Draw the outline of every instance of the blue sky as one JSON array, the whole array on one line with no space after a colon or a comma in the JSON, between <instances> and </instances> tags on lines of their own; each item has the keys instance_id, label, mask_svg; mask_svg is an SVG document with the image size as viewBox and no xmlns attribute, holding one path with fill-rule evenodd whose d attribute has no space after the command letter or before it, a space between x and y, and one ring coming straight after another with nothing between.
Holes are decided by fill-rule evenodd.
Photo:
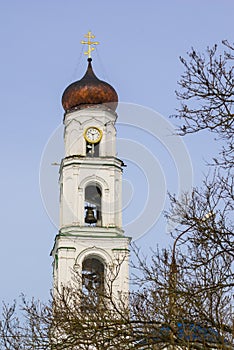
<instances>
[{"instance_id":1,"label":"blue sky","mask_svg":"<svg viewBox=\"0 0 234 350\"><path fill-rule=\"evenodd\" d=\"M93 66L98 77L111 83L117 91L121 102L129 102L158 111L166 120L173 113L178 105L174 93L182 68L178 58L185 55L192 46L202 52L208 45L221 44L222 39L229 39L232 43L234 2L230 0L183 1L175 0L157 1L153 0L139 1L74 0L6 1L1 0L0 4L1 42L0 88L1 98L1 203L1 239L0 272L1 284L0 299L9 300L16 298L22 292L29 296L33 295L42 299L47 297L51 288L52 262L49 255L57 229L50 220L42 202L39 183L40 162L44 147L54 131L61 124L63 117L63 110L61 104L61 95L68 84L82 76L86 68L86 59L83 55L80 41L88 30L92 30L100 44L96 53L93 54ZM205 171L204 160L212 154L212 148L217 146L207 134L184 139L193 163L195 185L201 182L201 174ZM167 160L163 150L151 136L126 127L119 126L119 136L127 138L128 129L133 139L146 145L157 157L170 191L170 168L171 160ZM167 244L169 237L165 232L165 226L162 217L152 230L137 242L143 249L158 243ZM135 184L132 206L124 215L134 217L134 211L142 211L135 204L144 201L144 174L129 160L129 170L125 171L129 182L133 173L139 170L139 179L142 175L142 184ZM58 169L53 169L56 178Z\"/></svg>"}]
</instances>

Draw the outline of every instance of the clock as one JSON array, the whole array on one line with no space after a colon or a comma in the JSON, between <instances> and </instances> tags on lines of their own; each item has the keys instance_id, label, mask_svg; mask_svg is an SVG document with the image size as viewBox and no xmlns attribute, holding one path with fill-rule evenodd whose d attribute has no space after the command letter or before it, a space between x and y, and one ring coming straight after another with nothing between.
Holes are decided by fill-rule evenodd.
<instances>
[{"instance_id":1,"label":"clock","mask_svg":"<svg viewBox=\"0 0 234 350\"><path fill-rule=\"evenodd\" d=\"M100 142L100 141L102 137L102 132L99 128L92 126L87 128L84 133L84 137L87 142L93 144Z\"/></svg>"}]
</instances>

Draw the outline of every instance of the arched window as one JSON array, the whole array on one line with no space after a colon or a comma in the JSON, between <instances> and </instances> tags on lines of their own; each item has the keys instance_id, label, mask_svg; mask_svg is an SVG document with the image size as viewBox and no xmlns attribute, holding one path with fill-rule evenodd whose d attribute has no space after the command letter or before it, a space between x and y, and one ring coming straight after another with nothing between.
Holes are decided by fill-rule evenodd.
<instances>
[{"instance_id":1,"label":"arched window","mask_svg":"<svg viewBox=\"0 0 234 350\"><path fill-rule=\"evenodd\" d=\"M85 207L84 205L85 213L85 223L88 225L96 226L100 226L102 225L101 204L101 200L102 194L101 190L99 186L95 184L91 184L93 185L88 185L85 189Z\"/></svg>"},{"instance_id":2,"label":"arched window","mask_svg":"<svg viewBox=\"0 0 234 350\"><path fill-rule=\"evenodd\" d=\"M94 299L89 301L93 302L98 301L99 297L103 294L104 290L104 264L98 259L94 257L88 257L83 261L82 266L82 291L84 296L90 296L94 297Z\"/></svg>"}]
</instances>

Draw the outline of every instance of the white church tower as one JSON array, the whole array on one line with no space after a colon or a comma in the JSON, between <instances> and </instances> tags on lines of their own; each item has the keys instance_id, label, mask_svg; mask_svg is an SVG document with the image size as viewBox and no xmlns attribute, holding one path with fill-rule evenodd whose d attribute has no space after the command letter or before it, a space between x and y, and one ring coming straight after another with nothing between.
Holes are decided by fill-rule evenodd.
<instances>
[{"instance_id":1,"label":"white church tower","mask_svg":"<svg viewBox=\"0 0 234 350\"><path fill-rule=\"evenodd\" d=\"M90 41L93 36L88 32L88 54L89 54L87 71L81 80L74 82L65 89L62 99L62 104L65 110L64 119L64 133L65 155L60 167L60 229L55 239L55 243L52 250L54 275L54 287L59 289L72 283L74 271L80 276L80 287L86 295L93 289L105 292L108 283L113 282L113 293L117 298L120 293L128 293L129 288L128 273L129 238L124 236L122 225L122 172L123 162L116 157L116 133L115 124L117 117L116 110L118 102L118 96L113 87L107 83L98 79L94 73L92 67L90 54L93 49L90 45L95 44Z\"/></svg>"}]
</instances>

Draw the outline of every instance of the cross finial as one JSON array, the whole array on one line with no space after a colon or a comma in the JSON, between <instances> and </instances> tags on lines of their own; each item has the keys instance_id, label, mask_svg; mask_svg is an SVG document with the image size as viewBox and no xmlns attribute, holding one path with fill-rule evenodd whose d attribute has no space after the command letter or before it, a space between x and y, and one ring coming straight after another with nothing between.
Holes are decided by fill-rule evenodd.
<instances>
[{"instance_id":1,"label":"cross finial","mask_svg":"<svg viewBox=\"0 0 234 350\"><path fill-rule=\"evenodd\" d=\"M90 40L96 37L91 33L93 32L89 31L88 32L88 33L83 36L89 40L85 41L83 40L82 39L81 44L87 44L88 46L88 50L83 54L88 55L88 58L91 58L91 53L95 48L92 47L92 45L97 45L100 43L98 42L92 41Z\"/></svg>"}]
</instances>

